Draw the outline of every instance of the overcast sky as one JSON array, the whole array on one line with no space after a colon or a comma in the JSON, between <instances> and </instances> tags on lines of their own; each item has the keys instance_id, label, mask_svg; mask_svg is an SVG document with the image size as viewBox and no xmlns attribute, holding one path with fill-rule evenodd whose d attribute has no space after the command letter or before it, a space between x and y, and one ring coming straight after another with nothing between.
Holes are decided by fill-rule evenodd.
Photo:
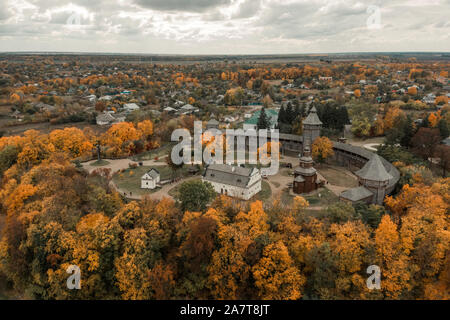
<instances>
[{"instance_id":1,"label":"overcast sky","mask_svg":"<svg viewBox=\"0 0 450 320\"><path fill-rule=\"evenodd\" d=\"M393 51L450 51L450 0L374 0L370 1L334 0L0 0L0 51L55 51L184 54L238 54L303 53Z\"/></svg>"}]
</instances>

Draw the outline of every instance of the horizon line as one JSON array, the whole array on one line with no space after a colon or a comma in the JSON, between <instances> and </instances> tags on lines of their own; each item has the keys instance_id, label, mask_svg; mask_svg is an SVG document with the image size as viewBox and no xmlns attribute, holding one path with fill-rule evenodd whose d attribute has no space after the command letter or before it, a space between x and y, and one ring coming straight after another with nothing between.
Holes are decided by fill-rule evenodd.
<instances>
[{"instance_id":1,"label":"horizon line","mask_svg":"<svg viewBox=\"0 0 450 320\"><path fill-rule=\"evenodd\" d=\"M299 53L265 53L267 54L259 53L235 53L237 54L229 53L200 53L196 54L182 53L149 53L127 52L108 52L86 51L38 51L30 50L8 51L0 51L0 54L67 54L90 55L125 55L158 56L183 56L187 57L198 56L238 56L242 57L251 56L261 57L268 56L287 56L330 55L360 54L450 54L450 51L359 51L337 52L321 52Z\"/></svg>"}]
</instances>

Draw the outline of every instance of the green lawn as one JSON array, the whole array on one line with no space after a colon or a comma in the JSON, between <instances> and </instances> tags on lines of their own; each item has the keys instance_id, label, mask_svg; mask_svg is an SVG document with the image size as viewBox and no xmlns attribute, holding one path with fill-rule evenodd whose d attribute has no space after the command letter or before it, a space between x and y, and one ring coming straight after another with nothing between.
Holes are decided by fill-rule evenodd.
<instances>
[{"instance_id":1,"label":"green lawn","mask_svg":"<svg viewBox=\"0 0 450 320\"><path fill-rule=\"evenodd\" d=\"M252 200L257 200L264 201L270 198L272 194L272 191L270 185L267 181L263 180L262 179L261 186L261 191L257 194L254 196Z\"/></svg>"},{"instance_id":2,"label":"green lawn","mask_svg":"<svg viewBox=\"0 0 450 320\"><path fill-rule=\"evenodd\" d=\"M311 207L327 207L336 202L340 199L332 192L325 188L321 188L308 195L302 195L309 203ZM284 189L281 195L281 199L284 205L291 205L294 197L291 195L287 189ZM319 196L320 193L320 198ZM313 210L316 211L318 210Z\"/></svg>"},{"instance_id":3,"label":"green lawn","mask_svg":"<svg viewBox=\"0 0 450 320\"><path fill-rule=\"evenodd\" d=\"M172 148L177 144L173 142L171 142L164 145L159 148L141 153L132 157L133 160L136 161L153 160L156 158L154 157L162 158L170 153Z\"/></svg>"},{"instance_id":4,"label":"green lawn","mask_svg":"<svg viewBox=\"0 0 450 320\"><path fill-rule=\"evenodd\" d=\"M153 193L159 190L158 188L152 190L140 188L141 184L141 177L152 168L154 168L160 172L161 181L167 180L173 178L173 173L172 169L168 166L156 166L152 167L146 166L139 166L134 169L127 169L122 172L117 172L113 177L113 181L117 187L124 191L131 192L135 195L141 195ZM178 177L185 176L189 176L188 170L189 166L185 166L178 170L177 175ZM131 175L130 172L134 172Z\"/></svg>"},{"instance_id":5,"label":"green lawn","mask_svg":"<svg viewBox=\"0 0 450 320\"><path fill-rule=\"evenodd\" d=\"M314 192L310 195L305 195L304 198L309 202L310 206L319 206L326 207L340 200L339 199L334 193L333 193L329 190L325 188L320 188Z\"/></svg>"},{"instance_id":6,"label":"green lawn","mask_svg":"<svg viewBox=\"0 0 450 320\"><path fill-rule=\"evenodd\" d=\"M94 162L93 162L89 165L94 166L105 166L111 163L105 160L101 159L99 160L98 160Z\"/></svg>"}]
</instances>

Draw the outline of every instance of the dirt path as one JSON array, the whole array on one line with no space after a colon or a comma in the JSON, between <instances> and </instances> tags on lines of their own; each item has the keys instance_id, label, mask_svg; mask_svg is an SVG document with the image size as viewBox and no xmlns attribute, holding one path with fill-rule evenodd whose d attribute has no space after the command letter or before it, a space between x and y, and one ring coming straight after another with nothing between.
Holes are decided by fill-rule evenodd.
<instances>
[{"instance_id":1,"label":"dirt path","mask_svg":"<svg viewBox=\"0 0 450 320\"><path fill-rule=\"evenodd\" d=\"M149 193L144 195L134 195L130 196L129 191L118 188L116 184L111 180L111 186L115 189L121 194L126 196L129 199L136 200L140 200L146 196L150 197L151 199L160 200L165 197L168 198L173 199L173 197L169 195L169 191L183 182L192 180L200 178L198 176L193 176L174 183L163 185L161 189L153 193ZM109 164L102 166L95 166L90 165L98 160L93 160L88 162L82 163L84 169L90 173L95 170L99 168L106 168L111 169L111 173L112 175L120 170L129 168L129 163L138 163L130 159L118 159L114 160L108 159L102 159L109 162ZM147 166L158 167L167 166L166 162L160 162L152 160L142 161L143 166Z\"/></svg>"},{"instance_id":2,"label":"dirt path","mask_svg":"<svg viewBox=\"0 0 450 320\"><path fill-rule=\"evenodd\" d=\"M348 140L348 144L350 144L354 146L364 147L364 145L373 144L382 144L384 141L384 137L376 137L363 140L365 139L361 139L353 138Z\"/></svg>"},{"instance_id":3,"label":"dirt path","mask_svg":"<svg viewBox=\"0 0 450 320\"><path fill-rule=\"evenodd\" d=\"M113 174L122 169L128 169L130 163L137 163L137 162L130 159L118 159L114 160L106 159L102 159L109 162L109 164L102 166L96 166L90 165L98 160L93 160L88 162L82 163L83 168L87 170L90 173L96 169L101 168L107 168L111 169L111 173ZM145 160L147 161L142 161L144 167L145 166L166 166L168 165L164 162L159 162L152 160Z\"/></svg>"}]
</instances>

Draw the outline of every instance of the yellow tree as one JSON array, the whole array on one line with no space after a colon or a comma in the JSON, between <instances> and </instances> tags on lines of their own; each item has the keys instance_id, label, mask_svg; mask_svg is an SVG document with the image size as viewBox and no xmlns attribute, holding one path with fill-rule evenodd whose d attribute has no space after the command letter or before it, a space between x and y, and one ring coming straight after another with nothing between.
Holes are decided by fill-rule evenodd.
<instances>
[{"instance_id":1,"label":"yellow tree","mask_svg":"<svg viewBox=\"0 0 450 320\"><path fill-rule=\"evenodd\" d=\"M251 203L249 213L240 212L236 217L236 222L240 231L249 234L252 239L255 239L259 236L265 234L269 230L269 226L267 222L268 218L266 213L264 211L261 201L256 201Z\"/></svg>"},{"instance_id":2,"label":"yellow tree","mask_svg":"<svg viewBox=\"0 0 450 320\"><path fill-rule=\"evenodd\" d=\"M153 133L153 125L152 121L148 120L144 120L144 121L138 123L137 128L140 134L143 139L148 140Z\"/></svg>"},{"instance_id":3,"label":"yellow tree","mask_svg":"<svg viewBox=\"0 0 450 320\"><path fill-rule=\"evenodd\" d=\"M319 137L317 138L316 138L312 145L312 154L314 158L321 162L333 155L334 155L333 148L333 143L326 137Z\"/></svg>"},{"instance_id":4,"label":"yellow tree","mask_svg":"<svg viewBox=\"0 0 450 320\"><path fill-rule=\"evenodd\" d=\"M136 229L128 230L124 236L124 254L115 261L117 284L122 293L122 297L125 299L130 299L134 300L139 299L150 299L150 284L148 274L149 270L154 262L154 258L150 251L146 248L150 247L150 240L143 228L138 228Z\"/></svg>"},{"instance_id":5,"label":"yellow tree","mask_svg":"<svg viewBox=\"0 0 450 320\"><path fill-rule=\"evenodd\" d=\"M337 274L334 280L335 286L335 296L357 299L364 298L368 291L365 280L361 275L363 268L366 251L369 245L369 233L366 226L359 220L357 221L350 221L343 224L332 224L329 231L332 237L329 241L331 250L337 259L335 263Z\"/></svg>"},{"instance_id":6,"label":"yellow tree","mask_svg":"<svg viewBox=\"0 0 450 320\"><path fill-rule=\"evenodd\" d=\"M432 127L436 127L439 122L440 121L442 117L441 116L440 111L439 111L435 113L431 113L428 118L428 120L431 128Z\"/></svg>"},{"instance_id":7,"label":"yellow tree","mask_svg":"<svg viewBox=\"0 0 450 320\"><path fill-rule=\"evenodd\" d=\"M103 134L102 139L102 143L112 149L112 154L117 156L124 153L126 154L130 154L132 145L131 141L139 139L139 133L133 125L132 123L122 122L113 125L107 132Z\"/></svg>"},{"instance_id":8,"label":"yellow tree","mask_svg":"<svg viewBox=\"0 0 450 320\"><path fill-rule=\"evenodd\" d=\"M397 107L392 107L394 108L390 108L386 114L384 121L384 130L386 130L386 131L393 128L395 124L395 120L400 116L404 116L404 112Z\"/></svg>"},{"instance_id":9,"label":"yellow tree","mask_svg":"<svg viewBox=\"0 0 450 320\"><path fill-rule=\"evenodd\" d=\"M93 145L81 130L77 128L71 127L73 128L66 128L63 130L54 130L50 133L49 137L49 141L55 146L56 150L67 152L71 157L75 158L83 155L92 151Z\"/></svg>"},{"instance_id":10,"label":"yellow tree","mask_svg":"<svg viewBox=\"0 0 450 320\"><path fill-rule=\"evenodd\" d=\"M277 242L269 245L263 250L263 256L257 264L252 269L253 276L255 280L255 285L258 289L260 298L267 300L293 300L301 298L302 294L302 288L305 282L305 278L301 275L299 271L295 266L293 261L289 254L288 249L281 240Z\"/></svg>"},{"instance_id":11,"label":"yellow tree","mask_svg":"<svg viewBox=\"0 0 450 320\"><path fill-rule=\"evenodd\" d=\"M246 235L240 232L234 225L221 225L218 234L221 248L213 252L210 265L208 267L208 285L215 299L237 299L242 298L240 292L245 291L250 273L250 266L245 262L244 258L245 252L252 240Z\"/></svg>"},{"instance_id":12,"label":"yellow tree","mask_svg":"<svg viewBox=\"0 0 450 320\"><path fill-rule=\"evenodd\" d=\"M388 215L384 215L375 233L375 244L378 258L380 259L379 265L381 269L382 277L381 289L387 298L392 299L398 299L402 293L410 289L410 277L408 256L403 251L401 245L400 237L397 229L397 225L392 221Z\"/></svg>"}]
</instances>

